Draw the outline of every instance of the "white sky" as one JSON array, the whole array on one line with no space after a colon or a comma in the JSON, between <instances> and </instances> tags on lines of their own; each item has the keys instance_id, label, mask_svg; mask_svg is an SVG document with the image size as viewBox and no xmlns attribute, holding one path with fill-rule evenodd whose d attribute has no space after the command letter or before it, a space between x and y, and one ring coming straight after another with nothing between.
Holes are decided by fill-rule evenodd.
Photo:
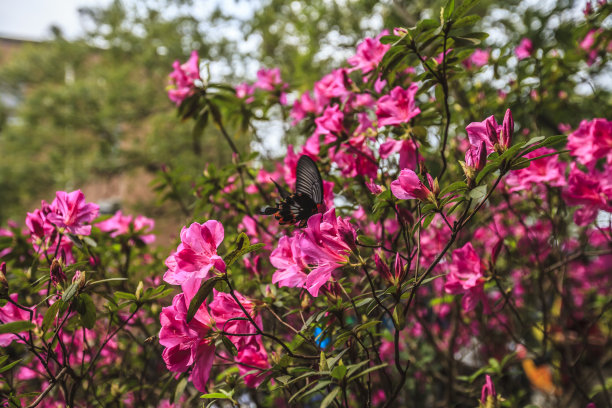
<instances>
[{"instance_id":1,"label":"white sky","mask_svg":"<svg viewBox=\"0 0 612 408\"><path fill-rule=\"evenodd\" d=\"M42 39L50 37L50 26L55 25L59 26L67 38L73 38L82 32L78 12L79 7L88 6L107 5L111 0L0 0L0 36L30 39Z\"/></svg>"}]
</instances>

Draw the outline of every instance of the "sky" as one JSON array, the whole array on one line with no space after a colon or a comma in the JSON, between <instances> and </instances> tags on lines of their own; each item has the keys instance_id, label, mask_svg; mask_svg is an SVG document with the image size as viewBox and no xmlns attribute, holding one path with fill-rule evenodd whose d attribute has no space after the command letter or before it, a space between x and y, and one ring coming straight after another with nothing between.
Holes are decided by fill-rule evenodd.
<instances>
[{"instance_id":1,"label":"sky","mask_svg":"<svg viewBox=\"0 0 612 408\"><path fill-rule=\"evenodd\" d=\"M79 21L78 8L85 6L107 5L111 0L0 0L0 36L16 38L37 40L50 38L50 25L58 25L67 38L74 38L83 31Z\"/></svg>"}]
</instances>

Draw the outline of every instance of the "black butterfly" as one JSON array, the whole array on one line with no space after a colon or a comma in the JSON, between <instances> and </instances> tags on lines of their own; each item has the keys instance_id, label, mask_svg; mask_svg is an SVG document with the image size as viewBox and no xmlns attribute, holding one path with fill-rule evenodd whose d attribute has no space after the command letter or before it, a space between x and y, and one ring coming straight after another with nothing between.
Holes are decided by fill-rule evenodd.
<instances>
[{"instance_id":1,"label":"black butterfly","mask_svg":"<svg viewBox=\"0 0 612 408\"><path fill-rule=\"evenodd\" d=\"M321 176L315 163L309 156L302 155L298 161L296 171L296 193L292 194L273 180L272 180L276 186L282 199L275 207L268 207L263 210L261 214L270 215L274 215L281 225L299 223L299 227L303 228L306 224L309 217L323 210L323 185Z\"/></svg>"}]
</instances>

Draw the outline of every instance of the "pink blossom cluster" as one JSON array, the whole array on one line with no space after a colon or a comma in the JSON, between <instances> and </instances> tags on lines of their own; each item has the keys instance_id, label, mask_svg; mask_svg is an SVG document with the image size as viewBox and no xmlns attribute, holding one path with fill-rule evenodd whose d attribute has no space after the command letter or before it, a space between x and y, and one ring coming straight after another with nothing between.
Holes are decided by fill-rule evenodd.
<instances>
[{"instance_id":1,"label":"pink blossom cluster","mask_svg":"<svg viewBox=\"0 0 612 408\"><path fill-rule=\"evenodd\" d=\"M130 231L144 233L143 235L139 235L138 237L144 244L152 244L155 240L155 235L150 233L154 228L154 220L141 215L134 217L130 215L125 215L119 210L111 217L94 225L104 232L110 232L110 237L113 238L130 233Z\"/></svg>"},{"instance_id":2,"label":"pink blossom cluster","mask_svg":"<svg viewBox=\"0 0 612 408\"><path fill-rule=\"evenodd\" d=\"M186 63L182 64L177 60L173 64L174 71L169 74L170 84L167 89L169 99L174 102L178 106L192 93L195 88L195 81L200 80L199 59L198 53L194 50Z\"/></svg>"},{"instance_id":3,"label":"pink blossom cluster","mask_svg":"<svg viewBox=\"0 0 612 408\"><path fill-rule=\"evenodd\" d=\"M267 355L257 329L262 329L262 318L256 314L255 303L237 292L227 293L213 291L213 300L210 304L202 303L191 321L187 322L187 312L190 303L203 281L212 278L214 273L226 273L226 265L217 250L224 238L224 229L221 223L215 220L209 220L202 224L195 223L183 228L180 235L181 241L175 253L166 258L167 271L164 276L165 281L174 285L180 285L183 292L176 295L171 306L164 308L160 317L161 327L159 336L160 344L164 346L163 358L169 371L184 372L191 368L191 380L198 390L205 391L216 353L215 338L220 334L228 337L237 348L237 355L234 360L243 376L251 371L253 366L265 371L269 366ZM248 386L255 387L266 377L250 373L243 378ZM245 317L245 310L257 327L248 321L235 319Z\"/></svg>"},{"instance_id":4,"label":"pink blossom cluster","mask_svg":"<svg viewBox=\"0 0 612 408\"><path fill-rule=\"evenodd\" d=\"M305 288L313 297L317 297L322 286L333 280L333 273L349 263L350 254L355 247L356 233L352 225L345 219L336 215L335 209L331 208L324 214L314 214L308 221L307 228L290 236L281 237L277 247L270 256L270 262L277 269L272 278L272 282L281 286Z\"/></svg>"}]
</instances>

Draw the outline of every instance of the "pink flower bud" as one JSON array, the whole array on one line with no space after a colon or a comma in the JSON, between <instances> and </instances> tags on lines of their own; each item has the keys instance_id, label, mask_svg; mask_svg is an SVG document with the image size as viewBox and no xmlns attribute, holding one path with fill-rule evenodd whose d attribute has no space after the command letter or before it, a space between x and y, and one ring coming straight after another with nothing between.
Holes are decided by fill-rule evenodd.
<instances>
[{"instance_id":1,"label":"pink flower bud","mask_svg":"<svg viewBox=\"0 0 612 408\"><path fill-rule=\"evenodd\" d=\"M53 259L53 260L50 267L50 275L51 281L55 287L56 286L64 283L66 279L66 275L63 271L61 263L57 259Z\"/></svg>"},{"instance_id":2,"label":"pink flower bud","mask_svg":"<svg viewBox=\"0 0 612 408\"><path fill-rule=\"evenodd\" d=\"M405 276L406 272L405 267L403 260L398 252L395 259L394 266L394 276L396 284L400 284L403 280Z\"/></svg>"},{"instance_id":3,"label":"pink flower bud","mask_svg":"<svg viewBox=\"0 0 612 408\"><path fill-rule=\"evenodd\" d=\"M380 275L388 282L392 282L393 278L390 272L390 270L387 264L380 257L378 252L374 252L374 259L376 267Z\"/></svg>"},{"instance_id":4,"label":"pink flower bud","mask_svg":"<svg viewBox=\"0 0 612 408\"><path fill-rule=\"evenodd\" d=\"M486 379L482 389L481 396L481 403L485 405L486 406L491 406L486 404L489 397L493 399L494 402L497 396L494 385L489 375L486 375Z\"/></svg>"},{"instance_id":5,"label":"pink flower bud","mask_svg":"<svg viewBox=\"0 0 612 408\"><path fill-rule=\"evenodd\" d=\"M505 150L510 146L512 137L514 130L514 121L510 109L507 109L504 118L502 126L502 131L500 139L500 144Z\"/></svg>"}]
</instances>

